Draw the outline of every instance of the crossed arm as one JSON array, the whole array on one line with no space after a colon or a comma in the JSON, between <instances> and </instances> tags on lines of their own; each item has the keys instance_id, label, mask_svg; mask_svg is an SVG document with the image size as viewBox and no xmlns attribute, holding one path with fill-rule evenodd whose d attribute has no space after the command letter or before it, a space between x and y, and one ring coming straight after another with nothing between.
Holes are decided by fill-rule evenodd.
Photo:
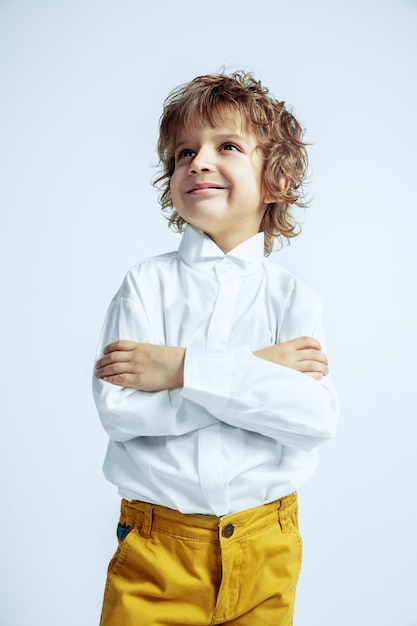
<instances>
[{"instance_id":1,"label":"crossed arm","mask_svg":"<svg viewBox=\"0 0 417 626\"><path fill-rule=\"evenodd\" d=\"M106 346L103 352L103 357L96 362L95 376L111 384L149 392L183 387L184 364L186 349L181 347L167 346L136 342L125 340L119 340ZM256 351L252 353L257 357L285 366L305 374L317 380L328 374L328 364L326 355L321 351L321 345L316 339L309 337L301 337Z\"/></svg>"}]
</instances>

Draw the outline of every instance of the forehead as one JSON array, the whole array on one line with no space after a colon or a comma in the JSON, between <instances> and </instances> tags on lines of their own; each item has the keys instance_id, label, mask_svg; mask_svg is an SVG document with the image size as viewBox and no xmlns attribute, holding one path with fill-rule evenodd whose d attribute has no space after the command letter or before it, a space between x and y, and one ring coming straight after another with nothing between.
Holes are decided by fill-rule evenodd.
<instances>
[{"instance_id":1,"label":"forehead","mask_svg":"<svg viewBox=\"0 0 417 626\"><path fill-rule=\"evenodd\" d=\"M240 112L229 107L223 107L210 112L210 114L201 112L187 116L179 122L175 130L175 141L186 135L190 135L204 128L211 128L223 132L236 134L238 135L255 137L254 131L248 120L244 118Z\"/></svg>"}]
</instances>

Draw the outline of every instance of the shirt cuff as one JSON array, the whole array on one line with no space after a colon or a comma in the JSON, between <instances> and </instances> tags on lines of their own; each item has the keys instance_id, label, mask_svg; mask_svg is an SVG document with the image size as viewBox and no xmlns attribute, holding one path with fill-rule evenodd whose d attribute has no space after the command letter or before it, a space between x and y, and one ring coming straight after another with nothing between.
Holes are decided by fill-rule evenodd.
<instances>
[{"instance_id":1,"label":"shirt cuff","mask_svg":"<svg viewBox=\"0 0 417 626\"><path fill-rule=\"evenodd\" d=\"M184 383L181 395L185 398L202 406L213 415L220 414L230 399L232 388L232 379L235 363L241 353L251 354L248 347L224 351L206 351L191 348L187 348L184 365Z\"/></svg>"}]
</instances>

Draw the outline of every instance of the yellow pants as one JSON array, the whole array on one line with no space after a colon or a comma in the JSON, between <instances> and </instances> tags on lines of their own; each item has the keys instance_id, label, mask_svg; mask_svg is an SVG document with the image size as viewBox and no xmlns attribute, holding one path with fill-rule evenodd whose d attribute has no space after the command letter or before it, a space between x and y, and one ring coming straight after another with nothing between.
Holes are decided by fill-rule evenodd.
<instances>
[{"instance_id":1,"label":"yellow pants","mask_svg":"<svg viewBox=\"0 0 417 626\"><path fill-rule=\"evenodd\" d=\"M220 518L202 515L185 515L167 508L136 501L132 502L122 501L120 522L118 528L119 546L109 565L100 626L204 626L226 624L233 626L292 626L296 586L300 572L302 547L298 529L297 496L293 494L275 502Z\"/></svg>"}]
</instances>

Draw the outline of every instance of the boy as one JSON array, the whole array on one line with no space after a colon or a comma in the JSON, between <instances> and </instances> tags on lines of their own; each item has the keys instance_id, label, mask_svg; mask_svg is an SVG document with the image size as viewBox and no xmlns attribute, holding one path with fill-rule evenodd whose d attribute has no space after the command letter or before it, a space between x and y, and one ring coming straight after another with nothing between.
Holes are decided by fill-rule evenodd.
<instances>
[{"instance_id":1,"label":"boy","mask_svg":"<svg viewBox=\"0 0 417 626\"><path fill-rule=\"evenodd\" d=\"M157 182L162 183L161 208L171 210L170 223L184 233L178 251L144 261L131 269L109 308L100 343L93 387L97 408L110 440L104 468L106 477L117 486L123 499L118 530L119 547L109 566L100 626L193 625L226 624L237 626L272 624L282 626L292 625L296 586L301 564L301 539L298 531L296 490L315 470L317 445L333 436L338 407L322 345L319 302L311 290L284 269L264 257L271 252L274 237L292 237L298 232L290 211L292 204L302 205L299 192L307 162L301 127L291 113L248 73L201 76L169 94L161 118L158 148L163 171Z\"/></svg>"}]
</instances>

